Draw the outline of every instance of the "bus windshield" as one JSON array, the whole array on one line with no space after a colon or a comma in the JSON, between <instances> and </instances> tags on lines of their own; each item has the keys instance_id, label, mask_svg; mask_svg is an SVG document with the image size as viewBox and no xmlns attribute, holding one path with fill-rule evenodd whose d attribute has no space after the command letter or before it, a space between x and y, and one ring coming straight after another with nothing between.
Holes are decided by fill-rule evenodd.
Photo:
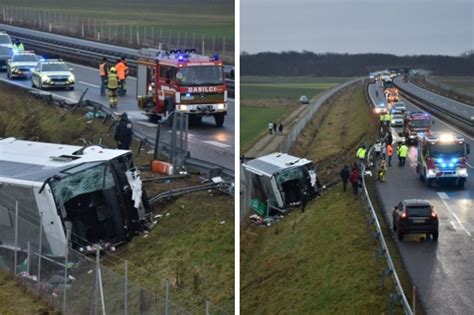
<instances>
[{"instance_id":1,"label":"bus windshield","mask_svg":"<svg viewBox=\"0 0 474 315\"><path fill-rule=\"evenodd\" d=\"M192 86L215 85L222 85L224 82L224 78L223 71L221 66L193 66L189 67L180 68L176 76L177 79L181 86Z\"/></svg>"}]
</instances>

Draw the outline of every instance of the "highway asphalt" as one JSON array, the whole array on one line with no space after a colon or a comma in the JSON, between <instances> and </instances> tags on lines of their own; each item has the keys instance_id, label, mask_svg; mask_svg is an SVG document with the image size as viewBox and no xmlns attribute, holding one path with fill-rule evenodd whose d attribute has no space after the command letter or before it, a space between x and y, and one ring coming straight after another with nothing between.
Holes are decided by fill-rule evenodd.
<instances>
[{"instance_id":1,"label":"highway asphalt","mask_svg":"<svg viewBox=\"0 0 474 315\"><path fill-rule=\"evenodd\" d=\"M215 126L213 117L204 117L202 124L189 127L189 149L191 157L211 162L230 169L234 169L235 127L235 111L234 100L228 101L228 113L225 119L224 125L221 129ZM76 78L76 85L74 91L53 90L46 90L71 102L76 102L87 88L88 90L84 98L104 104L108 104L108 100L106 96L100 96L100 80L97 69L75 64L69 64ZM129 116L134 123L134 128L154 138L156 134L156 125L148 122L147 117L141 113L137 106L136 95L136 78L129 77L127 81L128 87L127 96L119 98L119 103L117 111L126 111ZM168 126L162 125L160 140L169 143L171 130ZM13 80L14 84L31 87L31 80L19 80ZM0 73L0 80L7 81L6 73Z\"/></svg>"},{"instance_id":2,"label":"highway asphalt","mask_svg":"<svg viewBox=\"0 0 474 315\"><path fill-rule=\"evenodd\" d=\"M474 314L474 203L474 172L473 153L469 156L468 177L464 190L460 190L453 185L434 186L430 189L416 176L416 168L417 150L416 146L411 146L405 168L397 167L397 160L395 156L393 166L387 172L386 182L377 184L377 188L382 203L383 213L390 227L392 223L391 210L400 200L413 198L429 200L434 206L439 216L439 238L437 242L430 240L420 240L420 235L414 235L406 236L403 241L396 240L400 253L415 287L418 296L427 314ZM370 84L369 89L372 98L379 102L384 102L382 88L377 84ZM446 131L457 132L454 128L435 118L433 131ZM402 98L407 105L409 111L421 110L414 105ZM474 140L464 135L466 141L474 149ZM461 109L457 104L452 110ZM452 105L449 101L444 101L448 106ZM434 101L427 93L429 101ZM374 94L378 90L378 99Z\"/></svg>"},{"instance_id":3,"label":"highway asphalt","mask_svg":"<svg viewBox=\"0 0 474 315\"><path fill-rule=\"evenodd\" d=\"M440 95L424 89L410 82L403 82L400 78L396 78L394 81L400 88L420 97L421 98L452 112L458 115L466 117L474 117L474 107L466 104Z\"/></svg>"}]
</instances>

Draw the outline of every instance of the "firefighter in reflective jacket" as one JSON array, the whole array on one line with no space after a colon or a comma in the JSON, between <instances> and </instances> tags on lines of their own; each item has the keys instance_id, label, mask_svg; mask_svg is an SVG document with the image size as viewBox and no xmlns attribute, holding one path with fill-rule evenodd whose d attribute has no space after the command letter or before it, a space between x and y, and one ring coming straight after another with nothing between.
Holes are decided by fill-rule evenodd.
<instances>
[{"instance_id":1,"label":"firefighter in reflective jacket","mask_svg":"<svg viewBox=\"0 0 474 315\"><path fill-rule=\"evenodd\" d=\"M107 58L103 57L102 61L99 66L99 74L101 79L100 94L101 95L105 95L105 91L107 83L108 75L108 71Z\"/></svg>"},{"instance_id":2,"label":"firefighter in reflective jacket","mask_svg":"<svg viewBox=\"0 0 474 315\"><path fill-rule=\"evenodd\" d=\"M118 91L119 85L116 68L112 67L109 72L107 82L108 95L109 99L110 108L116 108L118 104Z\"/></svg>"}]
</instances>

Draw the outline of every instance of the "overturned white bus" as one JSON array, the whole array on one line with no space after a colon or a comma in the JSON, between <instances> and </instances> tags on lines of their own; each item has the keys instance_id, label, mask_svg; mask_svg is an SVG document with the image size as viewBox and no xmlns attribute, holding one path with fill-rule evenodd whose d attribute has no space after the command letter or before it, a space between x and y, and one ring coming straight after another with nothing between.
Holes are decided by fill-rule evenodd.
<instances>
[{"instance_id":1,"label":"overturned white bus","mask_svg":"<svg viewBox=\"0 0 474 315\"><path fill-rule=\"evenodd\" d=\"M116 245L128 240L137 232L144 229L150 213L150 207L143 191L139 174L133 164L131 151L124 150L105 149L99 146L86 147L18 140L14 138L0 139L0 242L2 246L12 247L15 243L15 210L18 202L18 224L17 247L26 249L27 243L38 245L40 226L42 235L42 252L53 257L63 256L66 249L66 231L70 230L72 246L76 248L100 242L107 242Z\"/></svg>"}]
</instances>

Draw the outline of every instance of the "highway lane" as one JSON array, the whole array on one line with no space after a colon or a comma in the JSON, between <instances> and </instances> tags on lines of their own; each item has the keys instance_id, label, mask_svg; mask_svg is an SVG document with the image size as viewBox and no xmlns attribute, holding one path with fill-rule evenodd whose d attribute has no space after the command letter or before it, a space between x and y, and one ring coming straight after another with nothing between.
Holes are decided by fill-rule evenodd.
<instances>
[{"instance_id":1,"label":"highway lane","mask_svg":"<svg viewBox=\"0 0 474 315\"><path fill-rule=\"evenodd\" d=\"M235 111L234 100L228 101L228 112L223 127L219 128L215 126L213 117L204 117L202 124L189 127L189 150L192 157L212 162L230 169L234 169L234 153ZM76 78L76 86L74 91L48 90L50 92L72 102L77 101L85 90L88 89L85 99L105 104L109 104L106 96L100 96L100 80L97 69L75 64L69 63L69 66L74 69L74 73ZM156 133L156 125L148 122L147 117L140 112L137 106L136 95L136 79L129 76L128 81L127 96L119 98L119 103L117 111L126 111L135 125L135 128L154 138ZM160 140L169 143L170 139L170 128L166 125L162 126ZM14 80L13 82L18 85L31 87L31 80ZM5 73L0 73L0 79L8 81Z\"/></svg>"},{"instance_id":2,"label":"highway lane","mask_svg":"<svg viewBox=\"0 0 474 315\"><path fill-rule=\"evenodd\" d=\"M424 89L410 82L403 82L402 78L397 78L393 81L401 88L417 96L454 113L466 117L472 117L474 120L474 107L454 100L440 95Z\"/></svg>"},{"instance_id":3,"label":"highway lane","mask_svg":"<svg viewBox=\"0 0 474 315\"><path fill-rule=\"evenodd\" d=\"M377 184L377 188L383 204L383 212L390 225L392 221L391 212L394 205L402 199L419 198L429 200L434 206L439 215L440 225L439 239L436 243L430 240L419 242L419 235L408 236L402 241L396 241L402 257L424 308L428 314L472 314L474 309L474 271L471 266L474 261L474 171L471 161L468 171L470 175L463 190L459 190L454 186L436 186L429 188L417 178L416 169L417 149L412 145L409 152L409 156L405 168L398 168L396 159L393 167L389 168L386 182ZM457 131L435 118L434 131ZM383 101L383 94L380 86L372 84L368 89L374 99L376 88L379 93L378 103ZM421 110L406 100L402 99L407 105L409 111ZM466 137L466 141L473 147L474 139Z\"/></svg>"}]
</instances>

